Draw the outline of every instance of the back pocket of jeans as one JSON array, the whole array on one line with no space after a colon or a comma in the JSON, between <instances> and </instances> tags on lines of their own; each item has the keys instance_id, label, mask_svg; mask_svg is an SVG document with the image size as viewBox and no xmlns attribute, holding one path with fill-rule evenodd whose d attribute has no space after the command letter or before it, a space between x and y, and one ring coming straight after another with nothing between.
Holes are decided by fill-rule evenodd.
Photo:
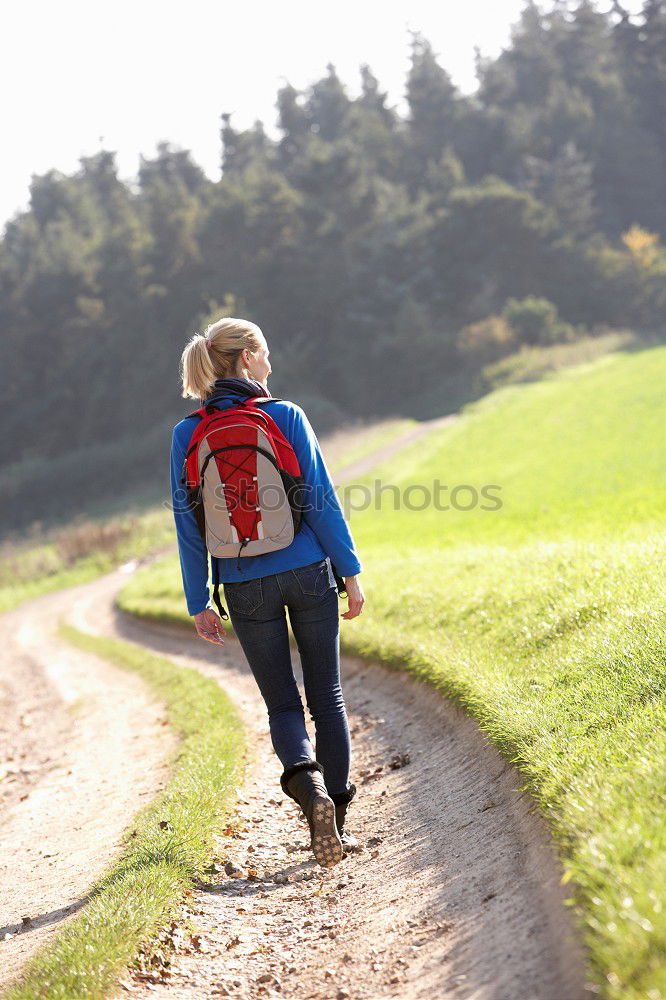
<instances>
[{"instance_id":1,"label":"back pocket of jeans","mask_svg":"<svg viewBox=\"0 0 666 1000\"><path fill-rule=\"evenodd\" d=\"M292 570L295 575L303 594L307 596L323 596L331 586L326 558L319 562Z\"/></svg>"},{"instance_id":2,"label":"back pocket of jeans","mask_svg":"<svg viewBox=\"0 0 666 1000\"><path fill-rule=\"evenodd\" d=\"M249 580L224 584L224 594L231 609L239 614L251 615L259 609L263 602L262 582L260 578Z\"/></svg>"}]
</instances>

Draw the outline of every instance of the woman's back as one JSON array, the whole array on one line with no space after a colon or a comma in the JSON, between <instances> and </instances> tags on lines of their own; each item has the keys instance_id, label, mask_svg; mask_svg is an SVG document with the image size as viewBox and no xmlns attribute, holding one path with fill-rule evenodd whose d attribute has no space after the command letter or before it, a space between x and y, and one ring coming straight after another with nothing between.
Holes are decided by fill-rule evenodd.
<instances>
[{"instance_id":1,"label":"woman's back","mask_svg":"<svg viewBox=\"0 0 666 1000\"><path fill-rule=\"evenodd\" d=\"M295 451L306 488L304 498L305 510L301 527L287 547L255 556L244 556L240 559L213 557L214 578L222 583L238 582L307 565L328 556L339 576L352 576L361 572L362 566L314 431L304 411L298 404L284 399L256 404L273 419ZM181 556L181 566L189 613L193 614L208 604L208 588L202 572L202 563L208 556L193 512L178 493L184 460L198 417L191 416L183 419L174 427L171 455L172 500ZM217 380L214 391L204 400L223 410L258 392L259 382L235 378Z\"/></svg>"}]
</instances>

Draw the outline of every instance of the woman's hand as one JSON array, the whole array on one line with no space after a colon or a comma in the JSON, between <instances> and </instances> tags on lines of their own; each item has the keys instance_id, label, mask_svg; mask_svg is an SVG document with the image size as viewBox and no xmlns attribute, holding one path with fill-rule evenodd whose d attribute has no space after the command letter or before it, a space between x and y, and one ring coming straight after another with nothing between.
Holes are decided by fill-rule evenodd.
<instances>
[{"instance_id":1,"label":"woman's hand","mask_svg":"<svg viewBox=\"0 0 666 1000\"><path fill-rule=\"evenodd\" d=\"M217 613L210 609L205 609L193 616L197 632L201 638L216 644L225 644L222 636L227 635L221 623L221 620Z\"/></svg>"},{"instance_id":2,"label":"woman's hand","mask_svg":"<svg viewBox=\"0 0 666 1000\"><path fill-rule=\"evenodd\" d=\"M357 617L362 611L365 600L365 596L357 576L344 577L348 601L348 610L340 615L347 620Z\"/></svg>"}]
</instances>

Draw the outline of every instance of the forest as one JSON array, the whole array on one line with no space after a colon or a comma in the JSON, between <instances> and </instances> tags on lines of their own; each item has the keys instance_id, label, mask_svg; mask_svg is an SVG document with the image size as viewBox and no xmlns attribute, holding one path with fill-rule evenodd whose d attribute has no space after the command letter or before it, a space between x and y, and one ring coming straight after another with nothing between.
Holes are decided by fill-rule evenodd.
<instances>
[{"instance_id":1,"label":"forest","mask_svg":"<svg viewBox=\"0 0 666 1000\"><path fill-rule=\"evenodd\" d=\"M1 481L6 532L85 508L111 492L116 496L166 495L170 428L196 404L181 398L177 360L188 337L222 315L243 316L261 325L272 354L271 392L304 405L318 432L382 415L429 417L452 411L474 394L483 367L531 346L550 346L625 328L665 340L666 270L666 10L663 0L645 0L641 14L630 16L617 1L607 13L585 0L577 3L526 4L504 51L494 59L477 56L478 89L470 96L459 92L425 36L412 32L405 92L408 114L399 117L369 65L360 66L361 93L352 99L334 66L303 92L286 83L276 94L278 139L269 139L261 121L241 132L220 105L220 179L209 179L187 151L165 142L142 160L135 182L120 179L112 149L84 157L72 176L53 170L32 178L29 208L7 222L0 246Z\"/></svg>"}]
</instances>

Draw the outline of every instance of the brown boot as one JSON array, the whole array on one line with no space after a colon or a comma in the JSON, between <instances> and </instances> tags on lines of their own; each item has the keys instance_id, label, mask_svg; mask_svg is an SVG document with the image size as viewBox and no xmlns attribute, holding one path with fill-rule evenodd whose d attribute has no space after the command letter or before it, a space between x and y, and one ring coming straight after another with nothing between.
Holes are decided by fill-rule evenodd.
<instances>
[{"instance_id":1,"label":"brown boot","mask_svg":"<svg viewBox=\"0 0 666 1000\"><path fill-rule=\"evenodd\" d=\"M300 762L284 770L280 780L283 791L299 804L309 824L312 850L317 861L322 867L329 868L341 861L343 856L342 844L336 825L335 805L329 796L324 782L322 765L313 760Z\"/></svg>"}]
</instances>

